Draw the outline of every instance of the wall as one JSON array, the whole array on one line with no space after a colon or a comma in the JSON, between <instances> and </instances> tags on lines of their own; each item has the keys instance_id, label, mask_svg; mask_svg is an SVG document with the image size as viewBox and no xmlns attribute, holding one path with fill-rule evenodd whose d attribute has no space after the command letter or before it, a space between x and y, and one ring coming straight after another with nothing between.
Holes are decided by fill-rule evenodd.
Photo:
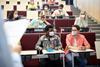
<instances>
[{"instance_id":1,"label":"wall","mask_svg":"<svg viewBox=\"0 0 100 67\"><path fill-rule=\"evenodd\" d=\"M77 4L78 8L80 8L82 10L87 12L87 13L98 21L100 22L100 6L99 8L100 4L100 0L77 0Z\"/></svg>"}]
</instances>

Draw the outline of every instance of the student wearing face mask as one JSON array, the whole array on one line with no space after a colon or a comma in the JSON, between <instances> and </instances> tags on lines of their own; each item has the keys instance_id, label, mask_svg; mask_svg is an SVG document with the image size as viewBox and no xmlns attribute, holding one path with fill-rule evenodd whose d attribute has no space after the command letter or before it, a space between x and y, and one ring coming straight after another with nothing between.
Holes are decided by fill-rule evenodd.
<instances>
[{"instance_id":1,"label":"student wearing face mask","mask_svg":"<svg viewBox=\"0 0 100 67\"><path fill-rule=\"evenodd\" d=\"M48 17L52 15L51 14L49 7L50 8L48 4L44 4L46 5L43 5L43 10L41 12L46 18L50 18Z\"/></svg>"},{"instance_id":2,"label":"student wearing face mask","mask_svg":"<svg viewBox=\"0 0 100 67\"><path fill-rule=\"evenodd\" d=\"M56 36L54 29L52 25L47 25L44 30L45 30L45 35L42 35L39 39L36 45L36 49L41 50L45 49L46 51L48 48L52 48L56 50L57 50L62 48L62 44L61 43L60 38L57 34ZM40 46L42 45L42 47ZM42 41L42 44L41 43Z\"/></svg>"},{"instance_id":3,"label":"student wearing face mask","mask_svg":"<svg viewBox=\"0 0 100 67\"><path fill-rule=\"evenodd\" d=\"M80 27L77 25L73 25L72 28L72 32L66 36L66 42L67 46L66 46L65 50L73 49L74 50L83 50L91 48L90 47L90 45L86 39L84 35L80 34L79 29L80 31ZM83 53L81 54L80 52L78 57L76 57L79 61L79 67L85 67L86 63L85 61L86 61L85 53ZM66 54L67 62L69 66L67 67L72 67L72 63L71 52L70 51L66 51L67 53Z\"/></svg>"},{"instance_id":4,"label":"student wearing face mask","mask_svg":"<svg viewBox=\"0 0 100 67\"><path fill-rule=\"evenodd\" d=\"M15 11L10 12L7 18L8 21L12 21L21 19L21 16L18 15L18 11L15 10Z\"/></svg>"},{"instance_id":5,"label":"student wearing face mask","mask_svg":"<svg viewBox=\"0 0 100 67\"><path fill-rule=\"evenodd\" d=\"M47 25L44 30L45 30L45 34L40 37L36 45L36 47L35 47L36 49L41 51L41 50L47 50L49 52L53 51L53 50L59 50L62 49L62 44L61 44L61 41L59 36L55 34L54 29L52 25ZM60 55L59 54L55 54L55 55L49 55L49 58L50 60L49 60L49 65L47 67L51 65L53 66L52 63L54 64L55 63L59 62L57 60L59 60ZM46 61L47 61L47 59L41 59L40 62L42 67L46 67L45 65L46 65ZM51 62L52 61L52 62ZM54 63L53 62L54 62ZM48 64L48 63L47 64Z\"/></svg>"},{"instance_id":6,"label":"student wearing face mask","mask_svg":"<svg viewBox=\"0 0 100 67\"><path fill-rule=\"evenodd\" d=\"M88 32L89 30L88 25L88 21L85 10L84 12L81 12L79 17L76 18L74 25L79 25L81 27L80 31L83 32Z\"/></svg>"},{"instance_id":7,"label":"student wearing face mask","mask_svg":"<svg viewBox=\"0 0 100 67\"><path fill-rule=\"evenodd\" d=\"M69 16L65 10L64 9L63 10L64 6L63 4L60 4L58 9L53 12L52 17L62 18L66 16Z\"/></svg>"}]
</instances>

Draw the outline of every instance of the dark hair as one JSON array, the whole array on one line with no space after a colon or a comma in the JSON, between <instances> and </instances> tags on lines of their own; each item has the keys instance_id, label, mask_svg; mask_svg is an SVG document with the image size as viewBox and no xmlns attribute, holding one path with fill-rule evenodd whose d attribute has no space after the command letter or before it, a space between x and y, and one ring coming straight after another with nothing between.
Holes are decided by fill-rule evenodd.
<instances>
[{"instance_id":1,"label":"dark hair","mask_svg":"<svg viewBox=\"0 0 100 67\"><path fill-rule=\"evenodd\" d=\"M72 27L76 27L78 31L79 29L80 31L80 26L78 25L72 25Z\"/></svg>"},{"instance_id":2,"label":"dark hair","mask_svg":"<svg viewBox=\"0 0 100 67\"><path fill-rule=\"evenodd\" d=\"M16 10L12 11L8 14L8 15L7 19L10 21L19 20L21 17L20 16L16 17L14 17L14 12L15 14Z\"/></svg>"},{"instance_id":3,"label":"dark hair","mask_svg":"<svg viewBox=\"0 0 100 67\"><path fill-rule=\"evenodd\" d=\"M46 5L49 9L50 8L48 4L44 4L43 6L43 10L44 9Z\"/></svg>"},{"instance_id":4,"label":"dark hair","mask_svg":"<svg viewBox=\"0 0 100 67\"><path fill-rule=\"evenodd\" d=\"M58 6L63 8L64 6L65 5L61 4Z\"/></svg>"},{"instance_id":5,"label":"dark hair","mask_svg":"<svg viewBox=\"0 0 100 67\"><path fill-rule=\"evenodd\" d=\"M14 16L14 11L11 11L8 15L7 19L9 20L13 20Z\"/></svg>"},{"instance_id":6,"label":"dark hair","mask_svg":"<svg viewBox=\"0 0 100 67\"><path fill-rule=\"evenodd\" d=\"M50 28L53 28L53 25L47 25L44 29L45 32L49 31Z\"/></svg>"}]
</instances>

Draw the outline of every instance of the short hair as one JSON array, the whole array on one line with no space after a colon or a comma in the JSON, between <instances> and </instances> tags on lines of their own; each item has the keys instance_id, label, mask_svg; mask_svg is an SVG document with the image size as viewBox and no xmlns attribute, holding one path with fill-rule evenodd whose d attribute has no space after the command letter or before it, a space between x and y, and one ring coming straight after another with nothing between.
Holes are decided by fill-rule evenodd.
<instances>
[{"instance_id":1,"label":"short hair","mask_svg":"<svg viewBox=\"0 0 100 67\"><path fill-rule=\"evenodd\" d=\"M53 28L53 25L47 25L44 29L45 32L49 31L50 28Z\"/></svg>"},{"instance_id":2,"label":"short hair","mask_svg":"<svg viewBox=\"0 0 100 67\"><path fill-rule=\"evenodd\" d=\"M47 4L44 4L43 6L43 10L44 9L46 5L49 9L51 7Z\"/></svg>"},{"instance_id":3,"label":"short hair","mask_svg":"<svg viewBox=\"0 0 100 67\"><path fill-rule=\"evenodd\" d=\"M79 29L80 31L80 26L78 25L72 25L72 27L76 27L78 31Z\"/></svg>"},{"instance_id":4,"label":"short hair","mask_svg":"<svg viewBox=\"0 0 100 67\"><path fill-rule=\"evenodd\" d=\"M64 6L65 5L61 4L58 6L63 8Z\"/></svg>"},{"instance_id":5,"label":"short hair","mask_svg":"<svg viewBox=\"0 0 100 67\"><path fill-rule=\"evenodd\" d=\"M14 11L11 11L8 15L7 19L9 20L13 20L14 16Z\"/></svg>"}]
</instances>

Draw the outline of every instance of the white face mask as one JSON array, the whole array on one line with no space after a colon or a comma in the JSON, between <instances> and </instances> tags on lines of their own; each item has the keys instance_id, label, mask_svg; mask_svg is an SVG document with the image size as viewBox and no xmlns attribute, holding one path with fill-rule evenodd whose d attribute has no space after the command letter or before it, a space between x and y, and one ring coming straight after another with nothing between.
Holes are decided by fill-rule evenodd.
<instances>
[{"instance_id":1,"label":"white face mask","mask_svg":"<svg viewBox=\"0 0 100 67\"><path fill-rule=\"evenodd\" d=\"M54 31L50 32L49 31L49 36L54 36L55 35Z\"/></svg>"},{"instance_id":2,"label":"white face mask","mask_svg":"<svg viewBox=\"0 0 100 67\"><path fill-rule=\"evenodd\" d=\"M47 6L46 8L45 6L44 10L48 10Z\"/></svg>"},{"instance_id":3,"label":"white face mask","mask_svg":"<svg viewBox=\"0 0 100 67\"><path fill-rule=\"evenodd\" d=\"M84 16L86 15L81 15L82 18L86 17Z\"/></svg>"},{"instance_id":4,"label":"white face mask","mask_svg":"<svg viewBox=\"0 0 100 67\"><path fill-rule=\"evenodd\" d=\"M77 35L77 31L72 31L72 35L75 35L73 36Z\"/></svg>"}]
</instances>

